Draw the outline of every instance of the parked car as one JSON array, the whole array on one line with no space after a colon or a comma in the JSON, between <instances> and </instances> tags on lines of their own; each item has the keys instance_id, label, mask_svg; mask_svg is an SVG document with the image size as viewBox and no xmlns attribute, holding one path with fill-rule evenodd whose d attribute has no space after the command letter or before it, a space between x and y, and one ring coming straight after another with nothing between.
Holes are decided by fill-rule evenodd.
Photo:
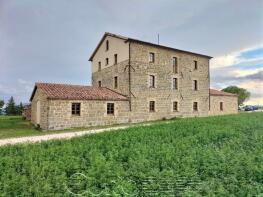
<instances>
[{"instance_id":1,"label":"parked car","mask_svg":"<svg viewBox=\"0 0 263 197\"><path fill-rule=\"evenodd\" d=\"M248 106L245 106L244 110L245 108L245 111L253 111L258 110L258 106L246 105Z\"/></svg>"}]
</instances>

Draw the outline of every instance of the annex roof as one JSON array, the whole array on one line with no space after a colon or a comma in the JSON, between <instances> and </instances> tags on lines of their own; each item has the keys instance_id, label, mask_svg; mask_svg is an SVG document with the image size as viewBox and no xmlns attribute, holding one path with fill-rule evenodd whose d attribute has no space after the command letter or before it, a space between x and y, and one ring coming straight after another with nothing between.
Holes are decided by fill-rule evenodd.
<instances>
[{"instance_id":1,"label":"annex roof","mask_svg":"<svg viewBox=\"0 0 263 197\"><path fill-rule=\"evenodd\" d=\"M46 95L48 99L52 99L71 100L101 100L120 101L124 101L129 99L127 97L108 88L104 87L85 86L81 85L58 84L52 83L36 83L33 92L30 99L31 102L33 98L37 89L41 89L42 92Z\"/></svg>"},{"instance_id":2,"label":"annex roof","mask_svg":"<svg viewBox=\"0 0 263 197\"><path fill-rule=\"evenodd\" d=\"M135 42L144 44L149 45L156 47L172 50L180 52L182 52L195 55L202 56L210 59L213 57L206 55L197 53L184 50L182 50L166 46L153 43L140 40L115 34L107 32L105 32L105 33L97 46L93 52L89 59L89 61L92 61L94 56L101 45L106 37L109 36L115 37L121 39L122 39L126 42Z\"/></svg>"},{"instance_id":3,"label":"annex roof","mask_svg":"<svg viewBox=\"0 0 263 197\"><path fill-rule=\"evenodd\" d=\"M210 89L210 95L215 96L236 96L238 95L234 94L226 92L213 89Z\"/></svg>"}]
</instances>

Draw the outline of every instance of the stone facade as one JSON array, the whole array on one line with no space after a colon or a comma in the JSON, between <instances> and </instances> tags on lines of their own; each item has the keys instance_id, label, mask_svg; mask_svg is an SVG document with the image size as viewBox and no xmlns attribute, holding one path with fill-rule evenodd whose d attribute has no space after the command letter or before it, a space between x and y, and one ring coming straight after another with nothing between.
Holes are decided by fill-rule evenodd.
<instances>
[{"instance_id":1,"label":"stone facade","mask_svg":"<svg viewBox=\"0 0 263 197\"><path fill-rule=\"evenodd\" d=\"M209 58L177 51L160 48L139 43L134 42L130 44L130 63L131 67L130 71L130 88L131 94L129 94L129 71L128 67L129 60L121 62L116 65L112 65L92 74L92 85L97 86L99 81L102 81L102 86L114 89L114 77L118 75L118 86L117 91L130 97L131 103L131 110L130 117L132 122L138 122L180 116L186 117L193 116L208 116L209 88ZM173 57L177 57L178 65L178 72L173 74L173 68L172 61ZM149 75L154 75L156 87L154 88L149 88ZM155 101L155 112L149 112L149 101ZM178 89L174 90L172 87L172 81L174 77L178 79ZM151 52L155 53L155 59L154 63L149 63L149 53ZM173 112L173 101L178 101L178 111ZM198 89L196 92L193 88L193 80L198 80ZM198 111L193 111L193 102L198 102ZM194 61L197 61L198 65L198 69L194 69Z\"/></svg>"},{"instance_id":2,"label":"stone facade","mask_svg":"<svg viewBox=\"0 0 263 197\"><path fill-rule=\"evenodd\" d=\"M238 113L238 104L237 97L235 96L210 96L210 108L209 115L218 115L233 114ZM222 106L220 109L220 102Z\"/></svg>"},{"instance_id":3,"label":"stone facade","mask_svg":"<svg viewBox=\"0 0 263 197\"><path fill-rule=\"evenodd\" d=\"M117 124L128 123L129 118L128 117L128 101L110 101L88 100L49 100L48 126L48 130L72 128L77 127L85 127L103 125L110 125ZM81 103L81 110L80 115L72 115L71 110L71 103ZM107 103L114 103L115 107L115 111L114 115L107 115Z\"/></svg>"},{"instance_id":4,"label":"stone facade","mask_svg":"<svg viewBox=\"0 0 263 197\"><path fill-rule=\"evenodd\" d=\"M37 126L38 125L43 129L48 129L48 112L49 102L46 95L40 90L37 90L34 95L34 97L32 101L31 102L31 122L35 125ZM38 124L37 119L37 115L38 111L37 106L37 102L41 103L40 104L40 121Z\"/></svg>"}]
</instances>

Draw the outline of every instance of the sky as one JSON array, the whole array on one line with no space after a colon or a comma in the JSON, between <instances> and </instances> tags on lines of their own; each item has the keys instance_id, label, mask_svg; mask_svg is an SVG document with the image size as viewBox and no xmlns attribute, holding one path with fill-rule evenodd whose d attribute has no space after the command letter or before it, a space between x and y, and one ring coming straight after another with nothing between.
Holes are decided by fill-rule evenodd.
<instances>
[{"instance_id":1,"label":"sky","mask_svg":"<svg viewBox=\"0 0 263 197\"><path fill-rule=\"evenodd\" d=\"M110 32L143 40L156 43L158 33L160 36L160 44L204 54L215 57L210 61L211 88L221 89L233 84L246 89L251 92L251 98L245 103L250 104L263 104L263 0L257 0L161 0L73 0L0 0L0 98L6 101L13 95L16 102L28 103L35 82L48 82L91 85L91 64L88 60L90 55L105 32Z\"/></svg>"}]
</instances>

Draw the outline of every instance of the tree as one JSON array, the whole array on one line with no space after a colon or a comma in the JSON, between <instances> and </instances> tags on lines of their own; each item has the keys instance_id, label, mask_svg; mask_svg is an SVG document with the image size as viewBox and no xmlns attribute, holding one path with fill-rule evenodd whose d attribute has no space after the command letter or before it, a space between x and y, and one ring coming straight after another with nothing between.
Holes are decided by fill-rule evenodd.
<instances>
[{"instance_id":1,"label":"tree","mask_svg":"<svg viewBox=\"0 0 263 197\"><path fill-rule=\"evenodd\" d=\"M16 106L16 114L18 115L22 115L23 105L21 101L20 104Z\"/></svg>"},{"instance_id":2,"label":"tree","mask_svg":"<svg viewBox=\"0 0 263 197\"><path fill-rule=\"evenodd\" d=\"M233 93L238 95L238 105L242 105L245 100L249 99L250 95L250 91L249 93L246 89L237 87L238 86L229 86L229 87L222 89L222 91L230 93Z\"/></svg>"},{"instance_id":3,"label":"tree","mask_svg":"<svg viewBox=\"0 0 263 197\"><path fill-rule=\"evenodd\" d=\"M0 100L0 116L2 113L3 109L2 109L4 105L4 100Z\"/></svg>"},{"instance_id":4,"label":"tree","mask_svg":"<svg viewBox=\"0 0 263 197\"><path fill-rule=\"evenodd\" d=\"M7 105L5 109L6 115L16 115L17 113L15 103L13 96L11 96L11 97L8 101Z\"/></svg>"}]
</instances>

